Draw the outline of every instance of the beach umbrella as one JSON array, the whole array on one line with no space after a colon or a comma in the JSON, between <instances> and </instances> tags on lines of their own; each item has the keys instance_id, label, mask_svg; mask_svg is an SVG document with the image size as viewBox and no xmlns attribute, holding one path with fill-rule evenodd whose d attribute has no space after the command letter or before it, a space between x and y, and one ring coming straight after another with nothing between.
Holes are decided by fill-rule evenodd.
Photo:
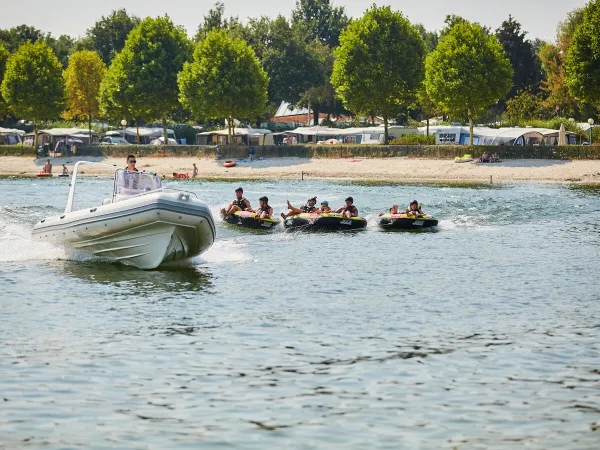
<instances>
[{"instance_id":1,"label":"beach umbrella","mask_svg":"<svg viewBox=\"0 0 600 450\"><path fill-rule=\"evenodd\" d=\"M566 131L564 125L565 124L561 124L559 131L558 144L560 146L568 145L567 144Z\"/></svg>"}]
</instances>

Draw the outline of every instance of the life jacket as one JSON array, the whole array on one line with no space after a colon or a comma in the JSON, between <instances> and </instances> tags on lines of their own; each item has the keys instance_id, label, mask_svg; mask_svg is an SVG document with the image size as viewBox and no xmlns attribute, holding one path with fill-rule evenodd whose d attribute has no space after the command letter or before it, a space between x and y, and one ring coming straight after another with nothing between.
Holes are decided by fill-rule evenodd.
<instances>
[{"instance_id":1,"label":"life jacket","mask_svg":"<svg viewBox=\"0 0 600 450\"><path fill-rule=\"evenodd\" d=\"M269 214L269 212L272 208L268 204L263 207L259 207L256 211L257 216L263 212L267 212L265 213Z\"/></svg>"},{"instance_id":2,"label":"life jacket","mask_svg":"<svg viewBox=\"0 0 600 450\"><path fill-rule=\"evenodd\" d=\"M236 199L234 205L238 206L242 211L245 211L247 209L247 205L246 203L247 201L244 196L240 200Z\"/></svg>"},{"instance_id":3,"label":"life jacket","mask_svg":"<svg viewBox=\"0 0 600 450\"><path fill-rule=\"evenodd\" d=\"M314 206L310 206L307 204L306 204L300 208L304 213L312 213L316 211L318 209Z\"/></svg>"},{"instance_id":4,"label":"life jacket","mask_svg":"<svg viewBox=\"0 0 600 450\"><path fill-rule=\"evenodd\" d=\"M357 208L353 205L349 206L347 206L344 208L344 212L351 212L351 214L356 214L357 216Z\"/></svg>"}]
</instances>

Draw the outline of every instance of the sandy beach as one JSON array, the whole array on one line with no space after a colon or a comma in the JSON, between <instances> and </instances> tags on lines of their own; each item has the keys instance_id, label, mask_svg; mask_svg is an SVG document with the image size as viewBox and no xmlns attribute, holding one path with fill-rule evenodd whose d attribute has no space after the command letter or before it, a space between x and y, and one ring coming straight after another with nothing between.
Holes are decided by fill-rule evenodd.
<instances>
[{"instance_id":1,"label":"sandy beach","mask_svg":"<svg viewBox=\"0 0 600 450\"><path fill-rule=\"evenodd\" d=\"M157 158L138 158L137 165L138 169L171 178L174 172L192 174L192 164L196 163L199 171L198 178L289 179L311 178L406 182L489 182L491 175L493 182L535 181L540 182L579 182L600 183L600 160L510 160L493 164L456 163L448 159L421 159L409 158L367 159L354 160L346 159L320 159L276 158L257 161L238 161L234 168L224 168L221 161L185 157L177 158ZM46 159L34 160L26 157L0 157L0 176L35 176L40 170ZM79 168L84 175L110 175L115 168L87 165ZM70 158L51 158L54 174L61 173L63 162L71 172L76 159ZM124 167L126 162L121 158L83 158L86 160L100 162L109 166Z\"/></svg>"}]
</instances>

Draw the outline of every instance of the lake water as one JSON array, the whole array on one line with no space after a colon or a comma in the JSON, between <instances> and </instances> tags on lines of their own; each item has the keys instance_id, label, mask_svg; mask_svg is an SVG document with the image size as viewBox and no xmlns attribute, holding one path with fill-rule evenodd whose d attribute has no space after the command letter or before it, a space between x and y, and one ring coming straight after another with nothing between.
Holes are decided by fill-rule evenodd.
<instances>
[{"instance_id":1,"label":"lake water","mask_svg":"<svg viewBox=\"0 0 600 450\"><path fill-rule=\"evenodd\" d=\"M336 206L349 194L369 223L367 230L347 233L252 233L217 225L217 242L207 253L180 267L145 272L30 241L29 234L34 222L65 208L69 180L0 179L0 448L316 448L599 449L600 437L600 190L563 185L523 184L482 187L364 185L315 181L267 181L243 183L246 196L256 205L258 196L267 195L278 214L287 200L299 204L314 194ZM374 217L393 203L407 204L415 198L441 221L437 232L387 232L378 230ZM232 198L236 182L170 182L198 193L216 211ZM109 179L89 178L79 188L79 206L96 204L113 189Z\"/></svg>"}]
</instances>

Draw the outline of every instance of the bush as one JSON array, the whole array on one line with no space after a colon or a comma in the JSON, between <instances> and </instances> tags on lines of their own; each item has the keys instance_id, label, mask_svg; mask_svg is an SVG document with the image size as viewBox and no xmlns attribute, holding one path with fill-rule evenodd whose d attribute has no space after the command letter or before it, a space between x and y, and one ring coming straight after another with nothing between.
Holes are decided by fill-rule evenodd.
<instances>
[{"instance_id":1,"label":"bush","mask_svg":"<svg viewBox=\"0 0 600 450\"><path fill-rule=\"evenodd\" d=\"M405 135L398 138L392 140L389 144L396 145L435 145L435 134L430 134L429 136L418 134L411 134L409 135Z\"/></svg>"}]
</instances>

